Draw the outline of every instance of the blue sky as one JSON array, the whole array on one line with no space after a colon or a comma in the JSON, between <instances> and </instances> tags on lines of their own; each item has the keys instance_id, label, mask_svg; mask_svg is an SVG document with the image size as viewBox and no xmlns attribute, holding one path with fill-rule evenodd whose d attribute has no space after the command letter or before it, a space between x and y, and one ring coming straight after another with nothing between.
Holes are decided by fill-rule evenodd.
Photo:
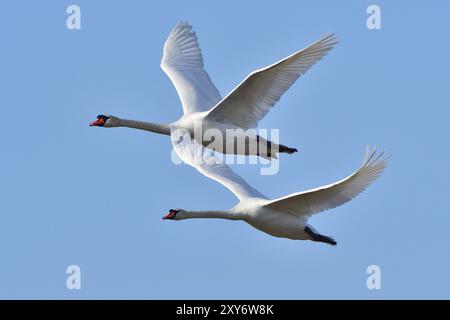
<instances>
[{"instance_id":1,"label":"blue sky","mask_svg":"<svg viewBox=\"0 0 450 320\"><path fill-rule=\"evenodd\" d=\"M442 1L432 4L404 1L349 1L344 5L331 1L134 1L130 2L92 1L10 1L2 5L0 16L1 51L0 104L2 109L0 191L0 298L128 298L149 299L244 298L290 299L331 298L387 299L396 298L450 298L450 284L448 251L450 216L448 202L450 175L448 140L450 66L447 22L450 5ZM170 138L123 128L104 130L87 126L100 113L156 122L170 122L181 116L181 107L174 87L159 67L163 43L171 28L180 20L189 20L198 34L208 73L224 96L251 71L272 63L318 39L327 32L336 32L341 43L292 87L261 123L260 128L280 128L281 141L301 151L292 156L282 155L278 175L260 176L258 166L241 166L234 168L252 185L271 198L329 183L346 176L360 165L366 144L377 144L393 156L388 169L366 192L342 207L314 216L309 222L322 233L337 238L338 246L273 238L239 222L212 220L162 221L161 216L174 206L193 210L230 208L237 202L231 192L187 166L175 166L170 162ZM65 25L67 6L74 3L81 7L82 29L69 31ZM366 7L374 2L381 7L382 30L366 29ZM81 267L82 290L67 290L65 269L73 263ZM382 290L366 289L366 267L372 264L380 265Z\"/></svg>"}]
</instances>

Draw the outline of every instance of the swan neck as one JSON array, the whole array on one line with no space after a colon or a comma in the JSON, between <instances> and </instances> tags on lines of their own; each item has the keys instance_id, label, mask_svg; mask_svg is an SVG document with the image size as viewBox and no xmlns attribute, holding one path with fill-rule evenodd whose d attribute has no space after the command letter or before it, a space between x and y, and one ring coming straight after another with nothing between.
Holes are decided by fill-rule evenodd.
<instances>
[{"instance_id":1,"label":"swan neck","mask_svg":"<svg viewBox=\"0 0 450 320\"><path fill-rule=\"evenodd\" d=\"M185 215L186 215L186 218L215 218L233 220L241 220L241 217L238 215L229 211L187 211Z\"/></svg>"},{"instance_id":2,"label":"swan neck","mask_svg":"<svg viewBox=\"0 0 450 320\"><path fill-rule=\"evenodd\" d=\"M163 124L159 124L147 122L139 121L124 119L119 119L119 123L118 126L131 128L143 130L157 133L166 135L170 135L170 129L169 125Z\"/></svg>"}]
</instances>

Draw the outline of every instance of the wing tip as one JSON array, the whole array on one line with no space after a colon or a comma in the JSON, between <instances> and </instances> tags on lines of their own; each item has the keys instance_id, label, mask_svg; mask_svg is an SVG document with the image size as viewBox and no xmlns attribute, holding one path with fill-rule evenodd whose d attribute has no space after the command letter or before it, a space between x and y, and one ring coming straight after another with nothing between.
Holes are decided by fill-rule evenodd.
<instances>
[{"instance_id":1,"label":"wing tip","mask_svg":"<svg viewBox=\"0 0 450 320\"><path fill-rule=\"evenodd\" d=\"M316 42L316 43L320 43L322 45L326 45L324 46L330 47L330 49L337 45L339 43L339 39L335 33L326 33L323 37Z\"/></svg>"},{"instance_id":2,"label":"wing tip","mask_svg":"<svg viewBox=\"0 0 450 320\"><path fill-rule=\"evenodd\" d=\"M180 20L178 23L177 22L173 28L173 30L178 29L192 29L192 24L187 20Z\"/></svg>"},{"instance_id":3,"label":"wing tip","mask_svg":"<svg viewBox=\"0 0 450 320\"><path fill-rule=\"evenodd\" d=\"M377 152L377 147L375 144L371 151L371 149L370 145L367 145L365 155L365 157L362 165L361 168L371 168L375 170L374 172L378 175L382 173L387 166L388 163L392 156L390 155L385 156L385 150L380 151L382 152Z\"/></svg>"}]
</instances>

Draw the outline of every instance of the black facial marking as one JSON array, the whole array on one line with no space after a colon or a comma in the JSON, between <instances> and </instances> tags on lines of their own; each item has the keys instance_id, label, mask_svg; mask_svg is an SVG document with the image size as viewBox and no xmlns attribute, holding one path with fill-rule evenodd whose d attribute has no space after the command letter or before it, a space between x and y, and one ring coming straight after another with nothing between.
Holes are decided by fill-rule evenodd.
<instances>
[{"instance_id":1,"label":"black facial marking","mask_svg":"<svg viewBox=\"0 0 450 320\"><path fill-rule=\"evenodd\" d=\"M98 114L97 119L101 119L105 121L105 122L111 117L109 117L105 115L99 115Z\"/></svg>"}]
</instances>

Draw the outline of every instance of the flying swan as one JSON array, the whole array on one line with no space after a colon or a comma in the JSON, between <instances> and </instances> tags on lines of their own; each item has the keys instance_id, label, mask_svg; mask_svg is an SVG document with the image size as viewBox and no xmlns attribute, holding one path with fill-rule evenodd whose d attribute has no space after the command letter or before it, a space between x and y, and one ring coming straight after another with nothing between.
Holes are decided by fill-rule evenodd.
<instances>
[{"instance_id":1,"label":"flying swan","mask_svg":"<svg viewBox=\"0 0 450 320\"><path fill-rule=\"evenodd\" d=\"M170 136L171 128L182 128L187 130L197 141L205 146L211 146L212 139L206 138L208 130L217 130L221 133L222 141L214 145L214 150L222 153L250 155L258 155L268 159L277 157L276 152L292 154L298 150L271 142L257 135L256 131L252 134L246 134L245 146L237 147L236 138L227 142L226 129L238 130L238 137L246 130L256 128L257 124L277 102L288 88L315 63L324 57L337 43L335 36L331 34L326 36L307 47L273 64L250 73L236 88L223 98L211 80L204 68L202 54L194 31L188 22L181 22L175 26L169 35L164 45L161 67L170 79L177 90L183 108L184 114L179 120L169 124L160 124L123 119L109 115L98 115L97 120L90 123L91 126L108 127L126 127L145 130ZM197 126L199 134L194 135Z\"/></svg>"},{"instance_id":2,"label":"flying swan","mask_svg":"<svg viewBox=\"0 0 450 320\"><path fill-rule=\"evenodd\" d=\"M193 218L217 218L233 220L243 220L255 228L276 237L286 238L296 240L309 240L326 243L333 246L337 244L335 240L316 231L306 220L314 214L337 207L349 201L358 195L382 173L387 164L388 158L383 158L383 151L377 155L376 147L371 152L368 145L364 160L360 168L348 177L335 183L307 191L294 193L274 200L269 199L246 183L240 176L235 173L215 155L208 151L191 138L189 133L184 130L174 130L171 136L172 143L175 151L184 162L195 168L204 175L222 184L235 194L240 202L234 207L227 210L201 211L189 211L181 209L172 209L162 219L179 220Z\"/></svg>"}]
</instances>

